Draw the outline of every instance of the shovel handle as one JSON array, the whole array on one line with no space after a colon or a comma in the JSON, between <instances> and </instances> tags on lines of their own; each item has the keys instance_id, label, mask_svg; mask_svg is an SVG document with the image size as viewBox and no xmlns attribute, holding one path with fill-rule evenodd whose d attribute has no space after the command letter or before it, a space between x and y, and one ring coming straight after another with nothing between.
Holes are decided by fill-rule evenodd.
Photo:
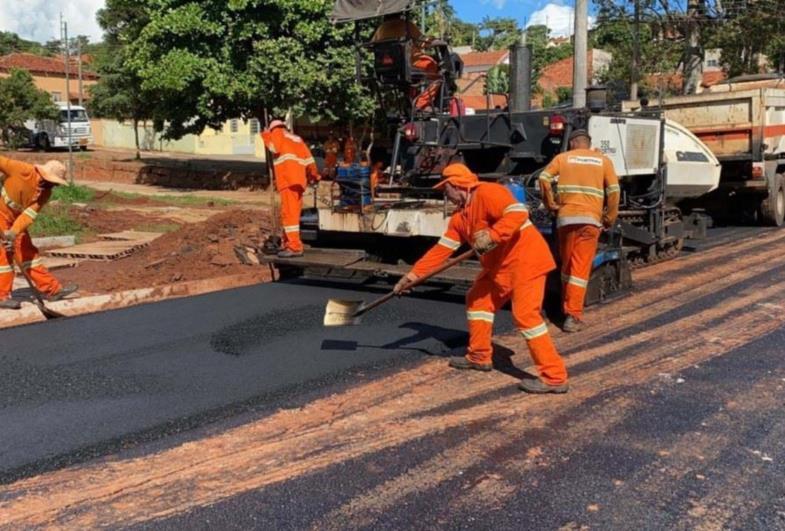
<instances>
[{"instance_id":1,"label":"shovel handle","mask_svg":"<svg viewBox=\"0 0 785 531\"><path fill-rule=\"evenodd\" d=\"M471 249L453 258L446 261L442 264L428 273L408 284L406 288L411 289L424 283L431 278L436 275L462 262L475 254L474 249ZM367 305L363 305L353 316L359 316L387 302L396 296L396 292L392 291L391 292L373 301Z\"/></svg>"}]
</instances>

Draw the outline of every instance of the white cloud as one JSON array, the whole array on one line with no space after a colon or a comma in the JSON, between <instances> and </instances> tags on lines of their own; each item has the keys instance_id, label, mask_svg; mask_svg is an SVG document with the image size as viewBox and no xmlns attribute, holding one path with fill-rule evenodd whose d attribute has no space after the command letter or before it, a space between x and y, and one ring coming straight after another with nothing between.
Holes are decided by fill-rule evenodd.
<instances>
[{"instance_id":1,"label":"white cloud","mask_svg":"<svg viewBox=\"0 0 785 531\"><path fill-rule=\"evenodd\" d=\"M102 40L102 32L96 20L96 12L105 5L105 0L0 0L0 30L13 32L25 39L43 42L60 38L59 20L61 11L68 24L68 36L87 35L92 43Z\"/></svg>"},{"instance_id":2,"label":"white cloud","mask_svg":"<svg viewBox=\"0 0 785 531\"><path fill-rule=\"evenodd\" d=\"M546 5L542 8L532 13L525 27L536 25L546 25L550 30L551 37L568 36L572 36L574 29L574 10L572 6L551 2ZM589 27L594 26L595 18L589 16Z\"/></svg>"}]
</instances>

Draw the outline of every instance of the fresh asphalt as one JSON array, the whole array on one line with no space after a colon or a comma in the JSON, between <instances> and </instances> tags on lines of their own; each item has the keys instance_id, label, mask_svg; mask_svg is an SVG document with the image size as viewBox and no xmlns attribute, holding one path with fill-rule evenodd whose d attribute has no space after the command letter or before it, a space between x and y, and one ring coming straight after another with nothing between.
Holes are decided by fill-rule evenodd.
<instances>
[{"instance_id":1,"label":"fresh asphalt","mask_svg":"<svg viewBox=\"0 0 785 531\"><path fill-rule=\"evenodd\" d=\"M302 394L362 371L366 373L436 355L444 356L465 343L465 313L458 297L398 298L363 317L361 326L326 328L321 325L327 298L370 300L379 294L303 284L275 283L156 303L0 331L0 481L6 482L115 451L132 443L155 440L261 405L285 407ZM500 320L503 328L510 318L506 315Z\"/></svg>"}]
</instances>

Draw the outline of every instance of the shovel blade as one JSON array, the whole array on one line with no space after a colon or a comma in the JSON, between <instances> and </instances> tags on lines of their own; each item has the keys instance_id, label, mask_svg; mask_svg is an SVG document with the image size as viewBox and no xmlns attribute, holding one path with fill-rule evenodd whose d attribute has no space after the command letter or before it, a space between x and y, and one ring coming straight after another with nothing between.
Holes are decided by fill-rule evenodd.
<instances>
[{"instance_id":1,"label":"shovel blade","mask_svg":"<svg viewBox=\"0 0 785 531\"><path fill-rule=\"evenodd\" d=\"M323 326L339 326L358 325L360 322L360 317L355 315L361 307L364 301L341 300L335 299L329 299L326 307Z\"/></svg>"}]
</instances>

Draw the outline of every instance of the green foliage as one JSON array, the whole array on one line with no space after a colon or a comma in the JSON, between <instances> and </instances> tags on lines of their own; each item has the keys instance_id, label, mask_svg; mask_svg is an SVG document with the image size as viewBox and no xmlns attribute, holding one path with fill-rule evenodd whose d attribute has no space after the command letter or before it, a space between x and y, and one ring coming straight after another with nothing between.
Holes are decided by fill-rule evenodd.
<instances>
[{"instance_id":1,"label":"green foliage","mask_svg":"<svg viewBox=\"0 0 785 531\"><path fill-rule=\"evenodd\" d=\"M731 12L722 23L722 31L717 32L715 43L722 51L721 61L728 67L729 76L759 73L759 60L761 55L767 56L771 68L780 72L785 72L785 16L782 11L782 2L778 0L759 0L748 4L744 10Z\"/></svg>"},{"instance_id":2,"label":"green foliage","mask_svg":"<svg viewBox=\"0 0 785 531\"><path fill-rule=\"evenodd\" d=\"M85 186L72 184L73 185L58 186L53 189L51 200L63 203L87 203L93 200L95 196L95 190Z\"/></svg>"},{"instance_id":3,"label":"green foliage","mask_svg":"<svg viewBox=\"0 0 785 531\"><path fill-rule=\"evenodd\" d=\"M510 74L509 65L501 64L493 67L488 71L485 86L485 92L493 94L505 94L509 93L510 81Z\"/></svg>"},{"instance_id":4,"label":"green foliage","mask_svg":"<svg viewBox=\"0 0 785 531\"><path fill-rule=\"evenodd\" d=\"M8 78L0 78L0 136L7 147L16 148L27 140L27 131L23 123L29 119L55 119L58 115L58 109L52 102L48 93L35 87L32 76L28 71L19 69L11 69Z\"/></svg>"},{"instance_id":5,"label":"green foliage","mask_svg":"<svg viewBox=\"0 0 785 531\"><path fill-rule=\"evenodd\" d=\"M54 204L44 208L29 229L31 236L36 237L50 236L73 235L79 236L83 234L85 230L85 226L79 221L71 215L69 205L60 205Z\"/></svg>"},{"instance_id":6,"label":"green foliage","mask_svg":"<svg viewBox=\"0 0 785 531\"><path fill-rule=\"evenodd\" d=\"M545 67L553 63L572 56L573 51L570 43L564 43L557 46L548 46L550 34L549 29L544 25L534 25L526 29L526 41L532 50L532 84L535 85Z\"/></svg>"},{"instance_id":7,"label":"green foliage","mask_svg":"<svg viewBox=\"0 0 785 531\"><path fill-rule=\"evenodd\" d=\"M496 50L506 49L520 40L521 36L521 32L518 27L517 21L513 18L506 18L502 17L496 18L485 17L478 27L478 35L475 41L474 48L479 51Z\"/></svg>"},{"instance_id":8,"label":"green foliage","mask_svg":"<svg viewBox=\"0 0 785 531\"><path fill-rule=\"evenodd\" d=\"M44 55L46 52L45 48L39 43L22 39L17 34L10 32L0 31L0 55L5 55L18 52L25 53L31 53L40 55Z\"/></svg>"}]
</instances>

